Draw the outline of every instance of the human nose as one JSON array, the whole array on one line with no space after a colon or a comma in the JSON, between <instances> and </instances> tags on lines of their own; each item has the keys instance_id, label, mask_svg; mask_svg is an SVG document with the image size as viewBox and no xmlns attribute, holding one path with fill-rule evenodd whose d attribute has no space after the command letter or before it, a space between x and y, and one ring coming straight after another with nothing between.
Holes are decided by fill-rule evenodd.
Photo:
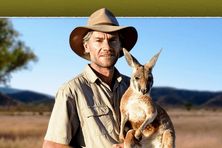
<instances>
[{"instance_id":1,"label":"human nose","mask_svg":"<svg viewBox=\"0 0 222 148\"><path fill-rule=\"evenodd\" d=\"M110 50L111 47L109 41L108 40L104 40L103 43L103 48L107 50Z\"/></svg>"}]
</instances>

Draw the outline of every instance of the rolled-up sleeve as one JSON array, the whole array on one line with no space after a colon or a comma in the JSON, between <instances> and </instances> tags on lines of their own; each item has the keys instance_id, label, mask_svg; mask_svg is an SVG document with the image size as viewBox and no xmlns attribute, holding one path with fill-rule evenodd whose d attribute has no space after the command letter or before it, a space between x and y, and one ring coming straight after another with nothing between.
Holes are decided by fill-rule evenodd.
<instances>
[{"instance_id":1,"label":"rolled-up sleeve","mask_svg":"<svg viewBox=\"0 0 222 148\"><path fill-rule=\"evenodd\" d=\"M47 131L45 136L45 140L47 140L52 141L57 143L69 145L69 144L76 132L79 126L79 121L78 116L76 111L76 107L74 99L75 99L69 88L67 86L65 87L61 87L57 93L56 95L55 102L51 115L49 122Z\"/></svg>"}]
</instances>

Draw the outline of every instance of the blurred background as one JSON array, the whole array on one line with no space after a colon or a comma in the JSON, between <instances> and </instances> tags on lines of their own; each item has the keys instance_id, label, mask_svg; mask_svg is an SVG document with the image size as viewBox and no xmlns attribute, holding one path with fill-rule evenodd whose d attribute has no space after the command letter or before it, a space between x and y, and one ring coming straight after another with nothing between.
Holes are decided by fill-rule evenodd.
<instances>
[{"instance_id":1,"label":"blurred background","mask_svg":"<svg viewBox=\"0 0 222 148\"><path fill-rule=\"evenodd\" d=\"M153 99L167 110L174 122L177 134L177 147L185 148L207 148L216 147L222 144L219 139L222 138L220 126L222 123L222 114L221 110L222 104L222 81L221 77L222 73L222 62L221 58L222 54L221 46L222 40L222 18L189 18L127 17L118 17L120 25L127 26L134 26L138 32L138 39L137 43L131 52L143 65L145 63L162 48L163 50L153 71L154 79L154 87L152 90ZM41 147L41 145L47 125L50 113L54 103L54 97L57 91L60 86L80 73L89 62L75 55L69 46L69 36L71 31L78 26L85 26L87 19L83 17L55 18L21 18L12 17L10 18L0 18L0 117L2 122L0 124L0 147L13 147L17 148L22 147L29 147L30 143L33 147ZM120 58L116 66L119 71L124 74L130 76L132 70L127 64L124 58Z\"/></svg>"}]
</instances>

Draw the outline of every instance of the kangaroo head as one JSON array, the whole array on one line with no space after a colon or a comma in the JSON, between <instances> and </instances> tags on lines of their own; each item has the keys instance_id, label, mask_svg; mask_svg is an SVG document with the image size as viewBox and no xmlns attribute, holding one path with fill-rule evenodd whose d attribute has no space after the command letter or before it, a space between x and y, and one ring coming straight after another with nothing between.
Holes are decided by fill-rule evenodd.
<instances>
[{"instance_id":1,"label":"kangaroo head","mask_svg":"<svg viewBox=\"0 0 222 148\"><path fill-rule=\"evenodd\" d=\"M130 66L134 69L133 70L131 77L130 86L131 87L136 91L144 95L145 94L149 94L153 84L153 79L152 70L158 58L161 51L152 57L150 61L144 65L142 65L138 62L136 58L131 55L127 50L123 48L123 52L127 62L129 66Z\"/></svg>"}]
</instances>

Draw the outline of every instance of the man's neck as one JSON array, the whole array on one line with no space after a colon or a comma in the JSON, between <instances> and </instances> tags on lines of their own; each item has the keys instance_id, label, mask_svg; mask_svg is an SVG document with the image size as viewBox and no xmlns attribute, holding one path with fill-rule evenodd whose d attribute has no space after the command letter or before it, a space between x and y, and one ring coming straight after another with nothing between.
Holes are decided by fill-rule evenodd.
<instances>
[{"instance_id":1,"label":"man's neck","mask_svg":"<svg viewBox=\"0 0 222 148\"><path fill-rule=\"evenodd\" d=\"M99 66L94 64L90 64L90 65L96 73L99 78L104 82L110 86L111 89L112 87L112 81L115 69L114 67L110 68L106 68L102 67Z\"/></svg>"}]
</instances>

